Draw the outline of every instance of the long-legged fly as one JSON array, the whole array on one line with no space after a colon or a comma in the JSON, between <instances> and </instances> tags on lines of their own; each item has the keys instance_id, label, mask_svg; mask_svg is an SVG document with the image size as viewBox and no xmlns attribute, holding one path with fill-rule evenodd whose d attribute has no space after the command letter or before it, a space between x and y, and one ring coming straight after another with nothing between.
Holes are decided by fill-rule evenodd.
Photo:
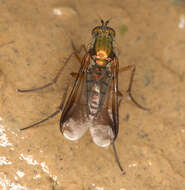
<instances>
[{"instance_id":1,"label":"long-legged fly","mask_svg":"<svg viewBox=\"0 0 185 190\"><path fill-rule=\"evenodd\" d=\"M26 90L17 90L20 92L27 92L39 90L47 87L57 82L60 75L66 64L73 55L77 58L81 65L78 73L72 73L72 76L76 77L74 84L68 96L65 94L63 99L58 109L48 117L36 123L21 129L24 130L37 125L55 116L61 111L62 113L60 120L60 130L66 138L72 141L78 140L84 135L87 130L89 130L93 141L97 146L106 147L112 144L116 160L120 169L123 174L125 173L119 161L115 145L115 141L117 137L119 129L119 106L121 98L117 97L122 95L118 90L118 73L124 71L131 70L132 72L130 80L129 87L127 91L130 98L140 109L149 110L136 102L131 93L131 89L135 70L135 65L130 65L120 69L118 59L114 51L114 43L115 33L114 29L108 26L109 20L105 22L101 19L101 26L96 26L92 31L92 41L91 46L88 51L86 49L84 45L79 49L84 49L86 53L81 61L81 59L76 50L69 56L65 63L59 71L57 75L53 80L53 81L43 86L37 88Z\"/></svg>"}]
</instances>

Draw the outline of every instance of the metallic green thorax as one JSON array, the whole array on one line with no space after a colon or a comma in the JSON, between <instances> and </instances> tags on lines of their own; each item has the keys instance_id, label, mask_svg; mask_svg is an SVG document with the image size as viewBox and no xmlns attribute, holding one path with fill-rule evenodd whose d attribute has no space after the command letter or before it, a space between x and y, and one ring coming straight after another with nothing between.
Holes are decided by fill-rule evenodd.
<instances>
[{"instance_id":1,"label":"metallic green thorax","mask_svg":"<svg viewBox=\"0 0 185 190\"><path fill-rule=\"evenodd\" d=\"M111 36L103 33L102 34L98 34L95 40L94 47L94 49L96 53L100 51L104 51L106 54L108 58L111 54L113 49L113 40Z\"/></svg>"},{"instance_id":2,"label":"metallic green thorax","mask_svg":"<svg viewBox=\"0 0 185 190\"><path fill-rule=\"evenodd\" d=\"M113 41L115 36L115 32L113 28L107 26L109 22L109 20L105 22L102 19L101 21L102 25L100 26L96 26L92 31L92 36L93 36L95 40L94 42L93 49L98 59L105 60L112 55L113 49Z\"/></svg>"}]
</instances>

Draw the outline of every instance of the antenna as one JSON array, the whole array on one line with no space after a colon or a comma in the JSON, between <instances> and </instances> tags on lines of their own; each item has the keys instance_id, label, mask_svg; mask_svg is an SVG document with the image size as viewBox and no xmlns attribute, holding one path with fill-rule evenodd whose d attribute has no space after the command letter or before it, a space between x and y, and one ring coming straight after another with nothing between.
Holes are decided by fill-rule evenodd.
<instances>
[{"instance_id":1,"label":"antenna","mask_svg":"<svg viewBox=\"0 0 185 190\"><path fill-rule=\"evenodd\" d=\"M107 26L110 20L111 19L107 20L105 23L105 26Z\"/></svg>"},{"instance_id":2,"label":"antenna","mask_svg":"<svg viewBox=\"0 0 185 190\"><path fill-rule=\"evenodd\" d=\"M102 18L101 21L102 26L104 26L104 22Z\"/></svg>"},{"instance_id":3,"label":"antenna","mask_svg":"<svg viewBox=\"0 0 185 190\"><path fill-rule=\"evenodd\" d=\"M105 23L106 27L107 26L112 18L111 16Z\"/></svg>"}]
</instances>

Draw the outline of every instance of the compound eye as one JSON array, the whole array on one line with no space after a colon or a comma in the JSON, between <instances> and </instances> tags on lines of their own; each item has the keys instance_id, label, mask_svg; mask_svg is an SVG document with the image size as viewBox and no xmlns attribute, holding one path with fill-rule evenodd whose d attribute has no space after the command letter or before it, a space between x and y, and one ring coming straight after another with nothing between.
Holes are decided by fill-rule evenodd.
<instances>
[{"instance_id":1,"label":"compound eye","mask_svg":"<svg viewBox=\"0 0 185 190\"><path fill-rule=\"evenodd\" d=\"M101 30L99 27L95 27L92 31L93 32L91 32L93 36L95 36L100 33L100 29Z\"/></svg>"},{"instance_id":2,"label":"compound eye","mask_svg":"<svg viewBox=\"0 0 185 190\"><path fill-rule=\"evenodd\" d=\"M114 39L115 35L115 31L112 29L110 29L110 34Z\"/></svg>"}]
</instances>

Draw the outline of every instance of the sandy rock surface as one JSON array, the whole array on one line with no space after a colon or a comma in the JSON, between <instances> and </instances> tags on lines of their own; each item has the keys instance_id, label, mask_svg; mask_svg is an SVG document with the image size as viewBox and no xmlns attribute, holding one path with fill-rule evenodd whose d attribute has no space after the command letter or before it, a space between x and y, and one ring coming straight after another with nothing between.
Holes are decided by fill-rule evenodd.
<instances>
[{"instance_id":1,"label":"sandy rock surface","mask_svg":"<svg viewBox=\"0 0 185 190\"><path fill-rule=\"evenodd\" d=\"M185 190L185 74L185 6L184 1L170 0L163 1L141 0L110 0L94 1L86 0L74 1L54 0L44 1L34 0L30 1L8 0L0 0L0 7L0 149L0 189L5 190L113 190ZM88 133L77 142L70 142L63 137L59 129L59 115L35 128L23 131L18 130L46 117L57 109L61 101L65 86L72 79L69 73L78 71L79 66L78 61L74 58L70 61L56 84L40 91L27 93L18 93L16 89L27 89L40 86L51 81L72 51L71 39L78 48L82 43L87 46L91 41L91 30L100 23L100 18L111 19L110 24L116 31L116 49L121 67L132 64L136 64L136 72L132 92L136 100L141 104L150 108L152 112L147 112L137 108L125 95L120 108L120 129L116 144L121 163L126 171L126 175L122 176L115 161L112 146L107 149L98 147L93 143ZM128 87L130 72L124 72L119 75L119 90L124 93Z\"/></svg>"}]
</instances>

